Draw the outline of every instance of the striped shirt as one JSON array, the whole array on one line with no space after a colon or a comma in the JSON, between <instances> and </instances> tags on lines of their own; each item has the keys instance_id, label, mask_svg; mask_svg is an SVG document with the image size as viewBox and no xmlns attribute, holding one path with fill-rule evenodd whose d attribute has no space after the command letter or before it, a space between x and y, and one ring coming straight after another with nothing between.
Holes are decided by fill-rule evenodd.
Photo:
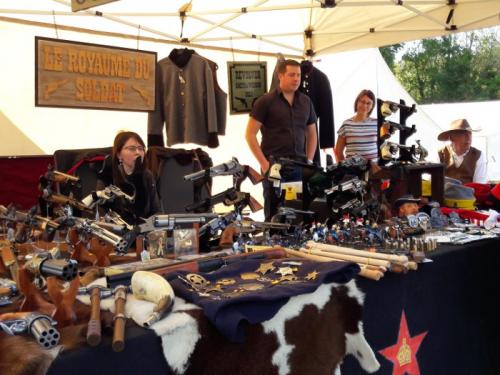
<instances>
[{"instance_id":1,"label":"striped shirt","mask_svg":"<svg viewBox=\"0 0 500 375\"><path fill-rule=\"evenodd\" d=\"M362 122L358 122L351 119L344 121L337 134L345 138L346 146L345 151L346 157L350 157L354 155L358 155L370 161L378 161L377 138L377 119L369 118Z\"/></svg>"}]
</instances>

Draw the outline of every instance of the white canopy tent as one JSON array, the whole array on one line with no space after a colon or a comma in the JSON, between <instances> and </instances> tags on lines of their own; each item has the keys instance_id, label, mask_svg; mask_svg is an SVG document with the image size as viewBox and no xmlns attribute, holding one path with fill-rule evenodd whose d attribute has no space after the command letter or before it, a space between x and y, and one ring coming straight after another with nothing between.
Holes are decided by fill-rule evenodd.
<instances>
[{"instance_id":1,"label":"white canopy tent","mask_svg":"<svg viewBox=\"0 0 500 375\"><path fill-rule=\"evenodd\" d=\"M328 76L332 85L336 128L353 113L353 100L361 89L370 88L378 97L395 101L403 99L410 105L415 103L397 81L375 48L335 54L330 52L344 51L443 34L448 32L445 27L455 25L458 31L500 24L500 0L457 0L453 6L442 0L410 0L396 6L397 1L357 0L336 1L335 8L321 8L318 1L194 1L184 21L183 37L190 39L189 47L219 64L218 79L223 91L228 89L226 61L267 60L269 78L272 73L278 52L301 59L304 51L311 48L315 51L314 64ZM56 149L88 148L109 146L118 130L127 129L135 131L146 138L147 113L34 107L35 72L34 37L40 36L152 51L156 51L159 59L166 57L172 48L179 48L181 24L178 10L186 1L122 0L97 8L103 14L97 17L95 11L71 13L68 1L55 0L15 1L0 0L0 46L2 53L0 64L0 155L52 154ZM220 147L208 150L215 163L223 162L236 155L242 164L258 165L243 141L247 115L228 116L227 135L220 138ZM418 112L409 119L409 124L416 124L418 133L409 140L420 139L432 154L439 145L434 137L441 129L418 107ZM222 177L214 182L214 193L225 189L230 183L229 178ZM308 26L314 30L309 44L304 42L304 30ZM246 182L242 190L251 191L257 198L262 195ZM198 145L182 144L177 147L194 148ZM246 13L242 13L242 6L247 6ZM447 26L445 20L451 14ZM365 31L372 28L376 32Z\"/></svg>"},{"instance_id":2,"label":"white canopy tent","mask_svg":"<svg viewBox=\"0 0 500 375\"><path fill-rule=\"evenodd\" d=\"M88 10L71 13L71 3L67 0L0 0L0 22L30 23L36 26L62 30L72 30L87 34L117 36L134 40L153 41L164 43L181 43L184 39L196 48L202 46L215 48L247 50L253 53L280 53L301 56L309 50L316 55L393 44L399 42L494 26L500 23L500 1L496 0L231 0L203 0L120 0Z\"/></svg>"}]
</instances>

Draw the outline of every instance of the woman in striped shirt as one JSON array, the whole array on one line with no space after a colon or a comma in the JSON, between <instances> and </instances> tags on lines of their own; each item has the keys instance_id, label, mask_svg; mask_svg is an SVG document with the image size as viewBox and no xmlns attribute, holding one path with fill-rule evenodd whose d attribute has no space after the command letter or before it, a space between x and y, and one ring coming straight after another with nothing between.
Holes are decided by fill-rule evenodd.
<instances>
[{"instance_id":1,"label":"woman in striped shirt","mask_svg":"<svg viewBox=\"0 0 500 375\"><path fill-rule=\"evenodd\" d=\"M371 90L362 90L356 98L354 105L355 115L351 118L344 121L338 132L338 138L335 147L335 155L338 162L355 155L361 156L371 163L373 173L379 169L377 163L378 159L377 142L377 119L370 117L375 105L375 96Z\"/></svg>"}]
</instances>

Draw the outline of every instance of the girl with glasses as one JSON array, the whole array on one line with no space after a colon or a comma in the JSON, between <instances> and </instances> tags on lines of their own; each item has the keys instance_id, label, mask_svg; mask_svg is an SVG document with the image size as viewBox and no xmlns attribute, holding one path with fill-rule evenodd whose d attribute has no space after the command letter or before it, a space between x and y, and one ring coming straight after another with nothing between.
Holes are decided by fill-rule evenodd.
<instances>
[{"instance_id":1,"label":"girl with glasses","mask_svg":"<svg viewBox=\"0 0 500 375\"><path fill-rule=\"evenodd\" d=\"M136 132L125 131L117 134L114 141L110 167L104 169L100 177L103 187L113 184L118 187L127 194L134 197L134 201L130 202L120 199L115 199L108 207L120 214L122 218L131 224L135 224L139 222L141 218L146 218L160 211L160 203L153 174L148 169L144 168L144 160L146 148L143 140Z\"/></svg>"}]
</instances>

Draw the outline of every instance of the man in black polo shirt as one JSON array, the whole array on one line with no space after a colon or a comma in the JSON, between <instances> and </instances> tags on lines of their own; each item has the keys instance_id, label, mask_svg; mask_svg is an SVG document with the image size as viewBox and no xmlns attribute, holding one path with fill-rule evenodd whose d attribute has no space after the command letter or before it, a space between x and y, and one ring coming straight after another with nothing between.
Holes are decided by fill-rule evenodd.
<instances>
[{"instance_id":1,"label":"man in black polo shirt","mask_svg":"<svg viewBox=\"0 0 500 375\"><path fill-rule=\"evenodd\" d=\"M259 163L263 173L267 173L270 166L269 161L270 157L287 157L309 162L313 159L317 143L316 123L317 119L313 106L308 96L297 91L301 80L301 73L300 64L293 60L284 60L278 68L278 76L280 83L278 88L260 97L253 105L246 131L246 140L252 152ZM265 207L265 217L268 222L277 211L279 201L270 182L266 178L263 182ZM258 143L257 134L260 130L262 134L261 144Z\"/></svg>"}]
</instances>

